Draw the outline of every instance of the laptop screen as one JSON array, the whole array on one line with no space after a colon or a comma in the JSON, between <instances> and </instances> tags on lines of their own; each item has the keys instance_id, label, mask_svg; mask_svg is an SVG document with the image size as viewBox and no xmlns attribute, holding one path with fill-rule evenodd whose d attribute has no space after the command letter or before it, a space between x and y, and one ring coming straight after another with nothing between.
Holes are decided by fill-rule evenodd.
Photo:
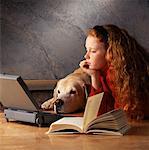
<instances>
[{"instance_id":1,"label":"laptop screen","mask_svg":"<svg viewBox=\"0 0 149 150\"><path fill-rule=\"evenodd\" d=\"M9 75L5 74L0 74L0 101L3 105L4 107L19 110L34 111L38 111L39 109L39 107L36 102L33 98L28 88L20 76Z\"/></svg>"}]
</instances>

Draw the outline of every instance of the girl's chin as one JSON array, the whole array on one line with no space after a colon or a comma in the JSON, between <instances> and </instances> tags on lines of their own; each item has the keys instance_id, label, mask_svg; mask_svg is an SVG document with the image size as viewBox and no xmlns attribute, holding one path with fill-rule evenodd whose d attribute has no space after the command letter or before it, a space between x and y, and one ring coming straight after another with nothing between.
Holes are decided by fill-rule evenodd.
<instances>
[{"instance_id":1,"label":"girl's chin","mask_svg":"<svg viewBox=\"0 0 149 150\"><path fill-rule=\"evenodd\" d=\"M89 66L89 69L91 69L95 70L97 68L93 66Z\"/></svg>"},{"instance_id":2,"label":"girl's chin","mask_svg":"<svg viewBox=\"0 0 149 150\"><path fill-rule=\"evenodd\" d=\"M101 70L98 68L90 65L89 68L89 69L96 70Z\"/></svg>"}]
</instances>

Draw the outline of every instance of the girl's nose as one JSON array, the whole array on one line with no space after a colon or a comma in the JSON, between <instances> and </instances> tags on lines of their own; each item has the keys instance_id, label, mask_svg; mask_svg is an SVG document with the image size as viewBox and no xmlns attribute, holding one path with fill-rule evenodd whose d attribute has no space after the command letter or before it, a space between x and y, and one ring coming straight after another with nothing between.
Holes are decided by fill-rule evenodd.
<instances>
[{"instance_id":1,"label":"girl's nose","mask_svg":"<svg viewBox=\"0 0 149 150\"><path fill-rule=\"evenodd\" d=\"M84 56L85 59L89 59L90 58L88 50Z\"/></svg>"}]
</instances>

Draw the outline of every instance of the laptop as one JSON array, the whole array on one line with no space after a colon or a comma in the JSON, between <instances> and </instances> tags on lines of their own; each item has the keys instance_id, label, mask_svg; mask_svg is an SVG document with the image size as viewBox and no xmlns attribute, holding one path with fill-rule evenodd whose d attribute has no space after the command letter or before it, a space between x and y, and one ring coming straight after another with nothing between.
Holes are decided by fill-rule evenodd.
<instances>
[{"instance_id":1,"label":"laptop","mask_svg":"<svg viewBox=\"0 0 149 150\"><path fill-rule=\"evenodd\" d=\"M7 120L8 121L13 120L27 122L34 123L38 125L39 126L45 125L49 125L53 122L63 117L63 115L61 114L55 114L47 111L43 111L40 107L37 102L33 97L26 84L21 77L21 76L12 75L4 74L0 74L0 101L3 105L4 107L4 111L5 117Z\"/></svg>"}]
</instances>

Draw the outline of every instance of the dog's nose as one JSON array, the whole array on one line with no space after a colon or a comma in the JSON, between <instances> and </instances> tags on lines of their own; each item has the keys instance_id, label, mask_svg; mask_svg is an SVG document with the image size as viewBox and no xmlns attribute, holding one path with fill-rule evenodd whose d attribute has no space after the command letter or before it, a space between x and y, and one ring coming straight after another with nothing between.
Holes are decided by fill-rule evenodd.
<instances>
[{"instance_id":1,"label":"dog's nose","mask_svg":"<svg viewBox=\"0 0 149 150\"><path fill-rule=\"evenodd\" d=\"M59 107L63 105L64 103L64 101L60 99L57 99L55 102L56 107Z\"/></svg>"},{"instance_id":2,"label":"dog's nose","mask_svg":"<svg viewBox=\"0 0 149 150\"><path fill-rule=\"evenodd\" d=\"M60 99L57 99L54 104L54 110L56 113L60 113L62 106L64 103L65 102Z\"/></svg>"}]
</instances>

